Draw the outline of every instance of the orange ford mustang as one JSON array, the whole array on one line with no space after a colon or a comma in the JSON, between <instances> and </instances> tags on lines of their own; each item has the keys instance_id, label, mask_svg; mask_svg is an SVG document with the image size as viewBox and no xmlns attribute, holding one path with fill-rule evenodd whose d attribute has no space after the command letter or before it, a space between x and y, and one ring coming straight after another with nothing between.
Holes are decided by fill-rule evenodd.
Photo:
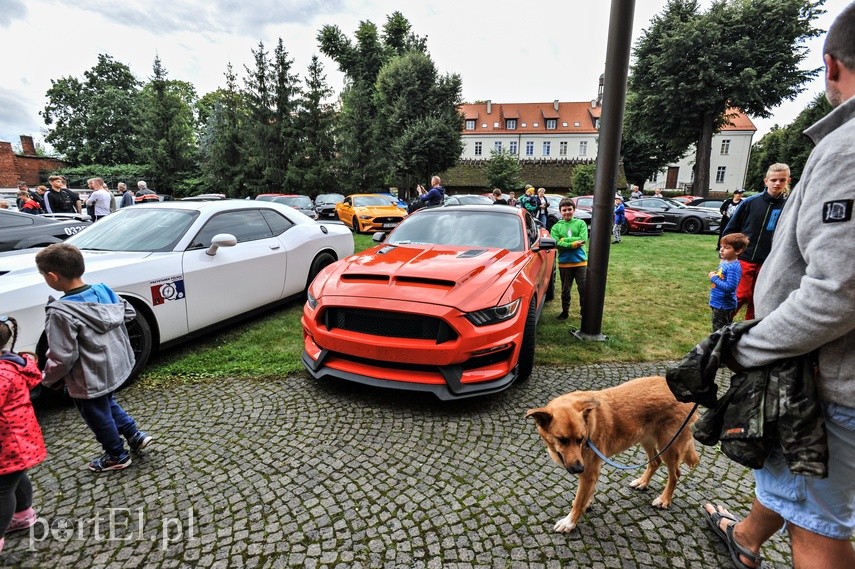
<instances>
[{"instance_id":1,"label":"orange ford mustang","mask_svg":"<svg viewBox=\"0 0 855 569\"><path fill-rule=\"evenodd\" d=\"M302 361L312 377L346 380L371 385L430 392L444 401L498 392L531 375L534 359L536 324L545 301L551 299L554 290L555 242L524 209L498 205L424 208L406 217L390 235L374 234L378 245L326 267L311 283L303 315L304 350Z\"/></svg>"}]
</instances>

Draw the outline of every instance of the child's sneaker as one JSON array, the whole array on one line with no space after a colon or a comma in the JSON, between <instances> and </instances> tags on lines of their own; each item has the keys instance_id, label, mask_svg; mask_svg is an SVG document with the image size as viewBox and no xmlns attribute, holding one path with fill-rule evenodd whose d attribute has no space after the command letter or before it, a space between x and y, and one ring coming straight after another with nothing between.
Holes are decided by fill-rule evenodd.
<instances>
[{"instance_id":1,"label":"child's sneaker","mask_svg":"<svg viewBox=\"0 0 855 569\"><path fill-rule=\"evenodd\" d=\"M90 470L97 472L113 471L125 469L130 465L132 461L130 453L125 451L119 457L108 454L106 454L90 462L88 466Z\"/></svg>"},{"instance_id":2,"label":"child's sneaker","mask_svg":"<svg viewBox=\"0 0 855 569\"><path fill-rule=\"evenodd\" d=\"M131 452L138 452L144 449L153 440L152 436L138 429L137 433L127 440L129 444Z\"/></svg>"},{"instance_id":3,"label":"child's sneaker","mask_svg":"<svg viewBox=\"0 0 855 569\"><path fill-rule=\"evenodd\" d=\"M6 532L7 534L13 532L25 530L31 527L36 523L37 515L34 509L31 507L26 510L14 513Z\"/></svg>"}]
</instances>

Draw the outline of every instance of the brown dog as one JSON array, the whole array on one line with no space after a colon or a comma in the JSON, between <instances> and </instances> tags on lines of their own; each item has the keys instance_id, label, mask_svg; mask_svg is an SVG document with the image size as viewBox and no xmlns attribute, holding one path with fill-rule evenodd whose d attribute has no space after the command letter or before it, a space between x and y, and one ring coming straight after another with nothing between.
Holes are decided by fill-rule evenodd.
<instances>
[{"instance_id":1,"label":"brown dog","mask_svg":"<svg viewBox=\"0 0 855 569\"><path fill-rule=\"evenodd\" d=\"M661 462L665 462L668 469L668 479L663 493L652 502L653 507L664 509L669 508L680 473L679 466L684 462L692 468L700 461L688 425L660 457L652 459L671 440L692 408L691 404L677 402L662 376L633 379L620 385L599 391L577 391L557 397L541 408L529 410L525 416L534 418L541 436L553 461L573 474L579 474L579 486L569 514L555 524L554 529L559 532L571 532L576 526L581 515L590 508L603 462L587 444L589 437L605 456L610 457L640 443L651 460L642 476L629 484L632 488L645 489ZM696 413L690 423L698 419Z\"/></svg>"}]
</instances>

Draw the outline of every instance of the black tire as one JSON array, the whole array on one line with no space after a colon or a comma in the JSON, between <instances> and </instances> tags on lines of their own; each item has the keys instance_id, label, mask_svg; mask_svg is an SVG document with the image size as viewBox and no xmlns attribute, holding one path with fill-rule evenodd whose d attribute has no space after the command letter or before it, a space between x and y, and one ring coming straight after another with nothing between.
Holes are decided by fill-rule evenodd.
<instances>
[{"instance_id":1,"label":"black tire","mask_svg":"<svg viewBox=\"0 0 855 569\"><path fill-rule=\"evenodd\" d=\"M129 337L134 354L135 362L130 374L126 380L118 389L122 389L132 384L137 378L147 363L153 351L153 341L150 324L144 315L137 308L135 318L126 324Z\"/></svg>"},{"instance_id":2,"label":"black tire","mask_svg":"<svg viewBox=\"0 0 855 569\"><path fill-rule=\"evenodd\" d=\"M516 382L524 382L529 378L533 370L535 351L535 340L537 317L537 310L536 299L532 298L526 318L522 345L518 362L518 374Z\"/></svg>"},{"instance_id":3,"label":"black tire","mask_svg":"<svg viewBox=\"0 0 855 569\"><path fill-rule=\"evenodd\" d=\"M335 257L330 252L325 251L318 254L313 261L309 272L304 293L307 292L309 287L316 276L326 267L336 261Z\"/></svg>"},{"instance_id":4,"label":"black tire","mask_svg":"<svg viewBox=\"0 0 855 569\"><path fill-rule=\"evenodd\" d=\"M686 233L697 234L701 232L703 228L703 223L699 218L693 217L689 217L683 221L681 228L682 231Z\"/></svg>"},{"instance_id":5,"label":"black tire","mask_svg":"<svg viewBox=\"0 0 855 569\"><path fill-rule=\"evenodd\" d=\"M623 221L620 229L621 235L627 235L629 232L629 225L627 221Z\"/></svg>"},{"instance_id":6,"label":"black tire","mask_svg":"<svg viewBox=\"0 0 855 569\"><path fill-rule=\"evenodd\" d=\"M359 234L361 234L360 226L358 220L356 216L355 215L352 219L352 224L354 233Z\"/></svg>"}]
</instances>

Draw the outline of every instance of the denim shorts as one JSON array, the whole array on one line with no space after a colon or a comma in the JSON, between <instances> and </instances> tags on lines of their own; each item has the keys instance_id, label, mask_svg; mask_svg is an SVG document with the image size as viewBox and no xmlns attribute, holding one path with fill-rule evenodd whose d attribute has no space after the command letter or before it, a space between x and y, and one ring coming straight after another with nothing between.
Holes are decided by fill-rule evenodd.
<instances>
[{"instance_id":1,"label":"denim shorts","mask_svg":"<svg viewBox=\"0 0 855 569\"><path fill-rule=\"evenodd\" d=\"M825 407L825 423L828 437L829 457L829 474L827 478L821 479L791 473L780 451L775 451L765 462L763 468L754 471L756 485L755 494L760 503L779 514L788 522L812 532L834 539L849 540L855 532L855 408L829 403Z\"/></svg>"}]
</instances>

